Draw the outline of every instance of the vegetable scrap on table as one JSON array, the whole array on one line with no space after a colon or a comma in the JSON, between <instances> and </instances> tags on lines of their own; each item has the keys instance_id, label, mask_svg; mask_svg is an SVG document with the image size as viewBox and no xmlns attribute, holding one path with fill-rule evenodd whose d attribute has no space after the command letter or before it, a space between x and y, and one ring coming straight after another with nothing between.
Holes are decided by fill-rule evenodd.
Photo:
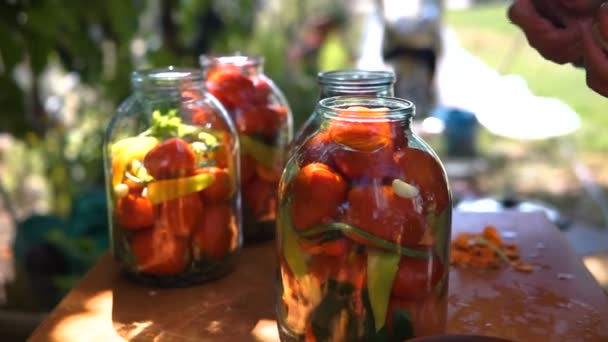
<instances>
[{"instance_id":1,"label":"vegetable scrap on table","mask_svg":"<svg viewBox=\"0 0 608 342\"><path fill-rule=\"evenodd\" d=\"M451 265L462 267L467 267L483 269L492 269L499 268L506 264L511 266L515 271L527 273L534 271L534 266L520 260L520 254L518 245L514 243L507 243L502 240L498 231L494 226L489 225L484 228L483 233L473 233L467 232L458 234L456 238L451 242L451 250L450 261Z\"/></svg>"}]
</instances>

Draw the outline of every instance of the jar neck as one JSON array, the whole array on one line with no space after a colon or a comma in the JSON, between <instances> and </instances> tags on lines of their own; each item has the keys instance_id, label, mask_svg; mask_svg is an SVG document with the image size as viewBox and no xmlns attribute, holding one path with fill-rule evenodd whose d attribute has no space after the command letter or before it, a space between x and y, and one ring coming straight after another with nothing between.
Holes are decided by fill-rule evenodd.
<instances>
[{"instance_id":1,"label":"jar neck","mask_svg":"<svg viewBox=\"0 0 608 342\"><path fill-rule=\"evenodd\" d=\"M181 92L188 89L202 89L204 85L203 80L203 72L197 69L168 67L164 68L137 71L133 72L131 79L132 86L136 94L149 98L161 97L168 98L173 96L177 97L181 97Z\"/></svg>"},{"instance_id":2,"label":"jar neck","mask_svg":"<svg viewBox=\"0 0 608 342\"><path fill-rule=\"evenodd\" d=\"M239 55L229 56L215 56L201 55L199 61L201 66L207 75L217 69L234 68L243 74L249 76L253 76L263 74L263 69L264 59L260 56L243 56Z\"/></svg>"},{"instance_id":3,"label":"jar neck","mask_svg":"<svg viewBox=\"0 0 608 342\"><path fill-rule=\"evenodd\" d=\"M318 81L320 88L320 99L336 96L340 96L344 95L353 96L361 95L366 96L379 96L390 97L394 96L394 89L395 77L394 73L387 71L369 71L352 69L354 70L338 70L318 73Z\"/></svg>"},{"instance_id":4,"label":"jar neck","mask_svg":"<svg viewBox=\"0 0 608 342\"><path fill-rule=\"evenodd\" d=\"M378 122L388 122L395 123L409 130L412 119L415 114L415 105L410 101L398 98L390 97L349 96L337 96L323 99L319 103L318 109L323 120L340 120L354 122L367 122L371 123Z\"/></svg>"}]
</instances>

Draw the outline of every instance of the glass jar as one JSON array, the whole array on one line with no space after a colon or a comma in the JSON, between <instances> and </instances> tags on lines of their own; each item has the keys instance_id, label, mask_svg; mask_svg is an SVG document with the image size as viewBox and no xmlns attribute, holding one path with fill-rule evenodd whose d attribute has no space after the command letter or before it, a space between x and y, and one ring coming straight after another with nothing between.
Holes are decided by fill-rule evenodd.
<instances>
[{"instance_id":1,"label":"glass jar","mask_svg":"<svg viewBox=\"0 0 608 342\"><path fill-rule=\"evenodd\" d=\"M394 96L395 73L388 71L373 71L354 69L340 70L326 71L318 73L317 78L320 89L320 95L319 100L330 97L348 95L353 96L371 96L375 97L382 96ZM293 149L298 147L302 142L306 138L319 127L320 118L316 110L300 128L296 134L294 140L291 145Z\"/></svg>"},{"instance_id":2,"label":"glass jar","mask_svg":"<svg viewBox=\"0 0 608 342\"><path fill-rule=\"evenodd\" d=\"M287 147L292 138L292 118L291 111L284 96L272 80L263 74L263 61L262 57L234 56L213 57L202 55L200 61L206 75L206 87L227 109L235 124L240 139L241 149L241 175L240 184L243 197L243 231L246 242L274 239L276 212L276 191L282 170L286 161Z\"/></svg>"},{"instance_id":3,"label":"glass jar","mask_svg":"<svg viewBox=\"0 0 608 342\"><path fill-rule=\"evenodd\" d=\"M203 90L203 74L199 69L168 68L143 71L137 71L132 74L133 94L123 102L107 128L104 147L105 176L109 209L110 230L113 256L130 276L145 283L157 286L184 286L218 277L232 269L236 255L242 244L240 216L240 194L237 185L239 174L239 146L235 128L226 111L215 98Z\"/></svg>"},{"instance_id":4,"label":"glass jar","mask_svg":"<svg viewBox=\"0 0 608 342\"><path fill-rule=\"evenodd\" d=\"M385 97L340 96L322 99L316 109L321 122L289 159L279 185L279 204L277 224L280 277L276 312L282 341L401 341L414 336L441 334L445 328L448 273L448 256L451 218L451 197L445 172L440 161L428 145L411 131L410 126L415 106L407 100Z\"/></svg>"}]
</instances>

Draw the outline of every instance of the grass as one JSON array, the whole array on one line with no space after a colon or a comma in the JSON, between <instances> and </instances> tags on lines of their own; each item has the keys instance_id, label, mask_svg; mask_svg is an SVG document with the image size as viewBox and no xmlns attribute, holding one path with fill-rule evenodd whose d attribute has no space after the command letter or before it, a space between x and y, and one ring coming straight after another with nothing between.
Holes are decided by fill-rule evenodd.
<instances>
[{"instance_id":1,"label":"grass","mask_svg":"<svg viewBox=\"0 0 608 342\"><path fill-rule=\"evenodd\" d=\"M558 65L544 59L532 48L528 44L521 30L510 22L506 15L507 4L492 4L467 10L449 11L446 16L446 24L455 31L460 41L461 45L503 74L520 74L527 82L534 95L558 98L572 107L581 116L582 126L574 135L577 150L582 153L589 152L598 152L608 150L608 134L604 134L608 126L608 99L602 97L586 87L584 70L575 68L569 65Z\"/></svg>"}]
</instances>

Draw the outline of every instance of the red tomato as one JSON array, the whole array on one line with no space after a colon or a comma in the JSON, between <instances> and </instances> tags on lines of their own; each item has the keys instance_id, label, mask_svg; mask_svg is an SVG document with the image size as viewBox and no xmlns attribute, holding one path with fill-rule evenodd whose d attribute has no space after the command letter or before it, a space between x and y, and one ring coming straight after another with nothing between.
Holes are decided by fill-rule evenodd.
<instances>
[{"instance_id":1,"label":"red tomato","mask_svg":"<svg viewBox=\"0 0 608 342\"><path fill-rule=\"evenodd\" d=\"M302 230L329 221L337 215L339 207L344 200L347 189L347 185L344 179L326 165L321 163L313 163L307 165L299 171L292 183L292 206L291 210L294 224L297 229Z\"/></svg>"},{"instance_id":2,"label":"red tomato","mask_svg":"<svg viewBox=\"0 0 608 342\"><path fill-rule=\"evenodd\" d=\"M311 254L308 259L308 268L313 276L320 280L321 283L324 283L327 279L332 278L336 275L341 265L344 261L344 257L338 257L322 253L316 254Z\"/></svg>"},{"instance_id":3,"label":"red tomato","mask_svg":"<svg viewBox=\"0 0 608 342\"><path fill-rule=\"evenodd\" d=\"M418 149L412 148L408 148L395 153L394 158L399 168L400 178L405 181L415 186L420 190L421 196L424 202L423 206L426 213L434 211L439 214L445 209L449 201L449 194L445 172L440 164L428 153Z\"/></svg>"},{"instance_id":4,"label":"red tomato","mask_svg":"<svg viewBox=\"0 0 608 342\"><path fill-rule=\"evenodd\" d=\"M150 227L154 224L154 208L149 199L133 193L129 193L124 197L118 199L116 207L116 218L118 222L123 228L132 229L142 229Z\"/></svg>"},{"instance_id":5,"label":"red tomato","mask_svg":"<svg viewBox=\"0 0 608 342\"><path fill-rule=\"evenodd\" d=\"M212 184L201 192L202 197L206 203L212 203L226 201L233 195L233 183L227 170L216 167L207 167L200 169L196 169L195 174L207 173L214 176L214 180Z\"/></svg>"},{"instance_id":6,"label":"red tomato","mask_svg":"<svg viewBox=\"0 0 608 342\"><path fill-rule=\"evenodd\" d=\"M347 254L352 244L348 239L344 238L340 238L322 243L314 242L308 242L304 240L301 241L300 244L305 253L310 254L323 254L333 256L341 256Z\"/></svg>"},{"instance_id":7,"label":"red tomato","mask_svg":"<svg viewBox=\"0 0 608 342\"><path fill-rule=\"evenodd\" d=\"M204 98L203 93L202 93L194 88L186 88L182 90L181 94L182 98L182 102L184 102L188 103L192 101L202 100Z\"/></svg>"},{"instance_id":8,"label":"red tomato","mask_svg":"<svg viewBox=\"0 0 608 342\"><path fill-rule=\"evenodd\" d=\"M254 179L256 175L256 168L257 164L256 160L252 157L248 155L240 155L241 177L241 185L249 184L247 183Z\"/></svg>"},{"instance_id":9,"label":"red tomato","mask_svg":"<svg viewBox=\"0 0 608 342\"><path fill-rule=\"evenodd\" d=\"M261 134L267 136L272 136L276 135L282 126L284 121L284 115L270 107L265 105L252 104L241 107L235 111L235 122L238 132L242 134L252 135L253 134Z\"/></svg>"},{"instance_id":10,"label":"red tomato","mask_svg":"<svg viewBox=\"0 0 608 342\"><path fill-rule=\"evenodd\" d=\"M177 236L186 237L191 235L195 228L199 226L202 220L203 210L203 204L197 193L193 193L176 199L161 203L159 206L159 224L163 227L168 229Z\"/></svg>"},{"instance_id":11,"label":"red tomato","mask_svg":"<svg viewBox=\"0 0 608 342\"><path fill-rule=\"evenodd\" d=\"M333 159L336 165L337 170L350 179L365 178L377 178L390 177L396 174L397 167L393 160L393 150L389 147L383 147L373 152L364 152L340 148L336 149L333 153Z\"/></svg>"},{"instance_id":12,"label":"red tomato","mask_svg":"<svg viewBox=\"0 0 608 342\"><path fill-rule=\"evenodd\" d=\"M366 257L360 254L353 253L353 249L347 249L345 253L340 255L318 254L313 254L309 256L309 269L311 273L323 283L326 279L333 279L342 282L349 283L362 289L365 283L367 262Z\"/></svg>"},{"instance_id":13,"label":"red tomato","mask_svg":"<svg viewBox=\"0 0 608 342\"><path fill-rule=\"evenodd\" d=\"M222 67L222 69L213 71L209 76L206 83L207 89L229 110L233 110L233 109L255 101L256 94L256 90L252 81L235 68L226 67Z\"/></svg>"},{"instance_id":14,"label":"red tomato","mask_svg":"<svg viewBox=\"0 0 608 342\"><path fill-rule=\"evenodd\" d=\"M130 179L126 178L123 181L123 183L127 185L129 189L129 192L136 195L141 195L142 192L144 188L144 185L136 182Z\"/></svg>"},{"instance_id":15,"label":"red tomato","mask_svg":"<svg viewBox=\"0 0 608 342\"><path fill-rule=\"evenodd\" d=\"M268 103L270 94L272 90L268 82L261 76L255 76L251 78L255 88L255 94L256 102L259 103L264 104Z\"/></svg>"},{"instance_id":16,"label":"red tomato","mask_svg":"<svg viewBox=\"0 0 608 342\"><path fill-rule=\"evenodd\" d=\"M276 216L276 210L277 200L276 196L277 190L277 182L272 183L263 181L259 179L255 178L243 186L243 198L245 206L251 210L256 220L274 220Z\"/></svg>"},{"instance_id":17,"label":"red tomato","mask_svg":"<svg viewBox=\"0 0 608 342\"><path fill-rule=\"evenodd\" d=\"M257 177L264 181L269 182L273 182L278 183L281 177L281 171L283 171L279 168L270 168L266 167L261 164L258 163L256 166L256 173Z\"/></svg>"},{"instance_id":18,"label":"red tomato","mask_svg":"<svg viewBox=\"0 0 608 342\"><path fill-rule=\"evenodd\" d=\"M200 125L207 128L228 131L228 126L226 122L222 116L209 107L196 105L198 106L192 106L191 110L192 112L192 123L196 125Z\"/></svg>"},{"instance_id":19,"label":"red tomato","mask_svg":"<svg viewBox=\"0 0 608 342\"><path fill-rule=\"evenodd\" d=\"M423 215L417 211L414 199L401 198L395 194L391 186L366 186L354 186L348 193L348 207L345 217L345 222L385 240L405 246L417 244L422 237L427 224ZM364 238L351 234L347 234L354 240L363 244L373 246L374 244Z\"/></svg>"},{"instance_id":20,"label":"red tomato","mask_svg":"<svg viewBox=\"0 0 608 342\"><path fill-rule=\"evenodd\" d=\"M351 149L366 152L371 152L390 145L392 138L390 125L388 121L356 121L357 118L377 118L382 119L386 113L382 111L373 111L363 107L352 107L339 114L339 117L331 121L328 128L329 136L337 143L346 146ZM348 118L352 116L352 120Z\"/></svg>"},{"instance_id":21,"label":"red tomato","mask_svg":"<svg viewBox=\"0 0 608 342\"><path fill-rule=\"evenodd\" d=\"M210 158L215 160L217 167L224 168L233 167L232 157L232 151L230 146L233 146L234 142L233 143L233 138L227 129L226 131L222 132L221 136L221 140L220 144L211 156Z\"/></svg>"},{"instance_id":22,"label":"red tomato","mask_svg":"<svg viewBox=\"0 0 608 342\"><path fill-rule=\"evenodd\" d=\"M387 328L392 332L392 323L395 310L399 309L408 312L411 316L414 333L415 336L423 336L440 335L445 333L447 310L447 301L445 297L441 298L433 294L417 300L405 300L394 297L390 297L389 306L387 314Z\"/></svg>"},{"instance_id":23,"label":"red tomato","mask_svg":"<svg viewBox=\"0 0 608 342\"><path fill-rule=\"evenodd\" d=\"M222 259L230 252L232 243L235 236L236 229L232 220L232 212L227 205L212 205L207 207L202 224L195 234L194 241L200 248L202 253L209 258L218 259Z\"/></svg>"},{"instance_id":24,"label":"red tomato","mask_svg":"<svg viewBox=\"0 0 608 342\"><path fill-rule=\"evenodd\" d=\"M157 179L181 177L192 175L194 170L196 157L194 152L190 145L185 141L179 138L171 138L163 142L155 147L147 153L144 159L144 165L149 174Z\"/></svg>"},{"instance_id":25,"label":"red tomato","mask_svg":"<svg viewBox=\"0 0 608 342\"><path fill-rule=\"evenodd\" d=\"M335 143L330 138L328 132L319 132L307 140L298 151L299 156L298 161L301 168L309 164L317 162L318 163L322 163L332 167L334 166L332 154L336 147Z\"/></svg>"},{"instance_id":26,"label":"red tomato","mask_svg":"<svg viewBox=\"0 0 608 342\"><path fill-rule=\"evenodd\" d=\"M185 270L190 258L187 240L173 235L169 230L161 228L155 228L153 229L139 232L133 237L132 246L133 255L137 261L138 266L138 270L144 273L156 275L175 275Z\"/></svg>"},{"instance_id":27,"label":"red tomato","mask_svg":"<svg viewBox=\"0 0 608 342\"><path fill-rule=\"evenodd\" d=\"M406 257L402 257L399 264L399 268L393 284L391 295L398 298L411 300L421 298L430 294L443 276L443 266L437 257L435 256L429 260Z\"/></svg>"}]
</instances>

